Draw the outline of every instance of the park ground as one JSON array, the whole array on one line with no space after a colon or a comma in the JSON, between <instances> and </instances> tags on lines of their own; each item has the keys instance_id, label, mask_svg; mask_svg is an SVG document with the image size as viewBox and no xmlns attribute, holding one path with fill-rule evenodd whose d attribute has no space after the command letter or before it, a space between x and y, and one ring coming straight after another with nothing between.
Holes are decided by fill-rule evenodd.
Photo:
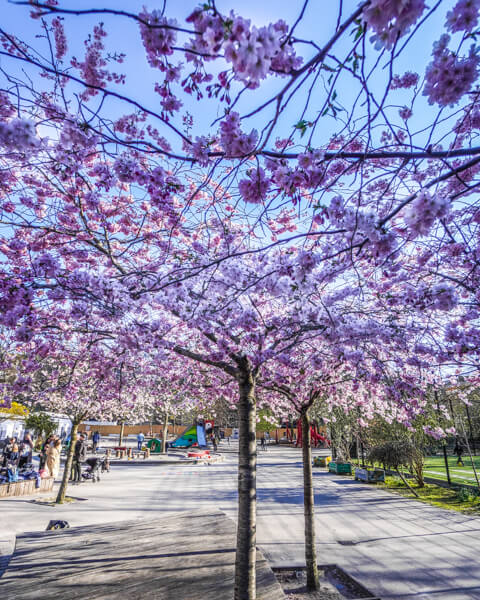
<instances>
[{"instance_id":1,"label":"park ground","mask_svg":"<svg viewBox=\"0 0 480 600\"><path fill-rule=\"evenodd\" d=\"M480 599L480 573L478 569L480 550L480 518L434 507L346 478L314 470L318 564L337 564L383 600L457 600ZM15 534L43 530L51 518L67 520L72 527L126 520L159 518L183 510L220 509L235 520L236 514L236 452L231 446L222 463L192 466L155 464L147 462L114 466L100 483L84 483L70 488L69 493L80 499L74 503L54 507L31 502L26 498L8 498L0 501L1 519L0 549L6 554L11 551ZM301 450L271 446L267 452L259 452L257 544L272 566L303 565L303 507Z\"/></svg>"},{"instance_id":2,"label":"park ground","mask_svg":"<svg viewBox=\"0 0 480 600\"><path fill-rule=\"evenodd\" d=\"M457 456L447 456L451 482L460 484L477 485L477 481L470 457L466 454L463 458L463 466L457 464ZM424 472L426 476L443 480L447 479L445 463L443 456L430 456L426 458ZM473 464L480 479L480 455L473 457Z\"/></svg>"}]
</instances>

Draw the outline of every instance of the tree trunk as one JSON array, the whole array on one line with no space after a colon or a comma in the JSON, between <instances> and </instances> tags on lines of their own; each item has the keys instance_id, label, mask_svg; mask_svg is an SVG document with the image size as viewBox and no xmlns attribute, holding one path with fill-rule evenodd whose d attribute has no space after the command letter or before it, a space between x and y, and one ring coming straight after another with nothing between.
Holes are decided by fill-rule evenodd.
<instances>
[{"instance_id":1,"label":"tree trunk","mask_svg":"<svg viewBox=\"0 0 480 600\"><path fill-rule=\"evenodd\" d=\"M253 373L247 368L243 372L238 381L240 398L238 407L239 429L238 487L238 513L237 542L235 568L235 585L234 600L255 600L256 596L256 458L256 418L255 379Z\"/></svg>"},{"instance_id":2,"label":"tree trunk","mask_svg":"<svg viewBox=\"0 0 480 600\"><path fill-rule=\"evenodd\" d=\"M319 590L319 583L316 550L315 528L314 517L314 491L312 473L311 437L310 432L310 421L307 409L301 413L302 425L302 444L303 466L304 490L304 519L305 541L305 557L306 563L307 585L308 590Z\"/></svg>"},{"instance_id":3,"label":"tree trunk","mask_svg":"<svg viewBox=\"0 0 480 600\"><path fill-rule=\"evenodd\" d=\"M68 451L66 460L61 484L57 494L56 503L61 504L64 502L71 470L74 453L76 438L79 422L73 421L72 426L70 440L70 445Z\"/></svg>"},{"instance_id":4,"label":"tree trunk","mask_svg":"<svg viewBox=\"0 0 480 600\"><path fill-rule=\"evenodd\" d=\"M165 414L165 418L163 427L162 442L162 453L166 453L167 451L167 446L168 426L168 414Z\"/></svg>"},{"instance_id":5,"label":"tree trunk","mask_svg":"<svg viewBox=\"0 0 480 600\"><path fill-rule=\"evenodd\" d=\"M120 426L119 442L119 446L122 446L123 443L124 431L125 424L124 421L121 421Z\"/></svg>"},{"instance_id":6,"label":"tree trunk","mask_svg":"<svg viewBox=\"0 0 480 600\"><path fill-rule=\"evenodd\" d=\"M419 498L419 497L418 493L414 490L408 482L408 481L404 476L402 472L398 469L395 470L407 488L412 492L415 497Z\"/></svg>"}]
</instances>

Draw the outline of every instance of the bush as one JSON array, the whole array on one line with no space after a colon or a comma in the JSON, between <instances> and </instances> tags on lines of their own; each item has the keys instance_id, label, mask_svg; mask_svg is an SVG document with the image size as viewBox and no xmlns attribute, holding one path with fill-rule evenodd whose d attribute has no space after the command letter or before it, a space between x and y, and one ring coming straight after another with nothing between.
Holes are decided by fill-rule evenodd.
<instances>
[{"instance_id":1,"label":"bush","mask_svg":"<svg viewBox=\"0 0 480 600\"><path fill-rule=\"evenodd\" d=\"M457 492L457 498L462 502L475 502L479 500L479 491L477 490L471 490L461 487Z\"/></svg>"},{"instance_id":2,"label":"bush","mask_svg":"<svg viewBox=\"0 0 480 600\"><path fill-rule=\"evenodd\" d=\"M402 468L408 468L414 476L419 488L424 486L423 472L424 460L423 453L409 441L391 441L375 447L371 449L368 455L369 462L382 464L385 468L394 470L398 472Z\"/></svg>"}]
</instances>

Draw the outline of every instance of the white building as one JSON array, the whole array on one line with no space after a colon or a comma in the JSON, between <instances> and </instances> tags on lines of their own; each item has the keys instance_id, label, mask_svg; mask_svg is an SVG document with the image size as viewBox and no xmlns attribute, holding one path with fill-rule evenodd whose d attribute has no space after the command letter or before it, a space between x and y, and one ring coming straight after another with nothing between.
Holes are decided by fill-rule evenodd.
<instances>
[{"instance_id":1,"label":"white building","mask_svg":"<svg viewBox=\"0 0 480 600\"><path fill-rule=\"evenodd\" d=\"M24 417L18 416L10 416L6 419L3 419L7 413L0 413L0 441L3 441L7 437L16 437L22 440L25 432L25 422ZM53 420L57 422L57 428L55 433L60 436L64 431L66 435L70 432L72 425L70 418L64 415L60 415L52 413L48 413Z\"/></svg>"}]
</instances>

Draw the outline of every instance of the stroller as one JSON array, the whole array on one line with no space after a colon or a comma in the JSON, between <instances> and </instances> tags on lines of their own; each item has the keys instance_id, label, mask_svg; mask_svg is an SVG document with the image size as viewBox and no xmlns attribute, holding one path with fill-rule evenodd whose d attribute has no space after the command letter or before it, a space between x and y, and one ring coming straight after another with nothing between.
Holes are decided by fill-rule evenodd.
<instances>
[{"instance_id":1,"label":"stroller","mask_svg":"<svg viewBox=\"0 0 480 600\"><path fill-rule=\"evenodd\" d=\"M105 468L105 458L95 457L91 457L86 460L87 469L82 473L82 477L86 480L90 479L94 482L100 481L100 472L104 473L103 472L108 469Z\"/></svg>"}]
</instances>

